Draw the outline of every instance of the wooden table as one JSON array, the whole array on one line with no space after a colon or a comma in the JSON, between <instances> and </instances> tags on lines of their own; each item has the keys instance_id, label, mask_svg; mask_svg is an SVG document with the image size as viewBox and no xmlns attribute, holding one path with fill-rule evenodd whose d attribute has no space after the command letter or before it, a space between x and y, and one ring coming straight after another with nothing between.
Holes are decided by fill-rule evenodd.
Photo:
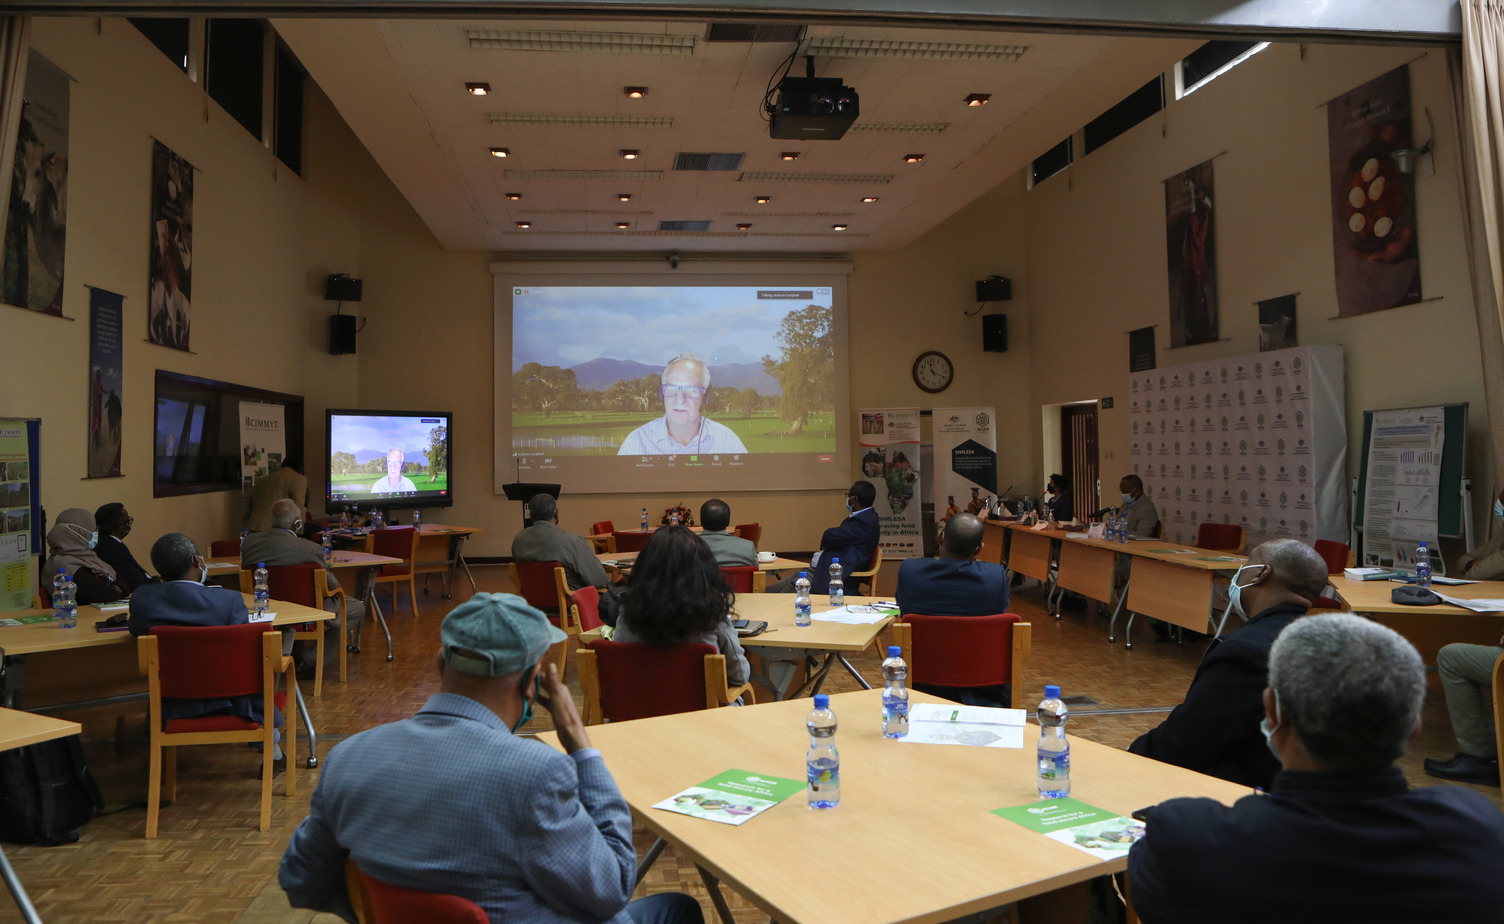
<instances>
[{"instance_id":1,"label":"wooden table","mask_svg":"<svg viewBox=\"0 0 1504 924\"><path fill-rule=\"evenodd\" d=\"M865 650L873 645L880 634L897 616L887 616L871 624L851 625L815 620L808 628L795 625L793 615L794 596L790 594L738 594L732 617L768 622L768 630L760 635L742 640L744 646L795 649L824 652L823 662L790 698L796 698L808 687L812 694L819 692L828 673L838 662L865 690L872 687L847 660L846 654ZM826 597L814 598L812 610L815 615L831 610ZM868 605L880 598L848 596L847 605Z\"/></svg>"},{"instance_id":2,"label":"wooden table","mask_svg":"<svg viewBox=\"0 0 1504 924\"><path fill-rule=\"evenodd\" d=\"M1356 581L1341 575L1332 575L1329 580L1337 590L1339 599L1351 609L1395 630L1417 647L1426 663L1434 665L1437 651L1446 644L1460 642L1492 646L1498 645L1504 629L1504 612L1481 613L1444 603L1433 606L1410 606L1394 603L1391 598L1392 589L1401 585L1387 581ZM1485 581L1473 584L1452 586L1434 585L1431 590L1461 599L1504 598L1504 581Z\"/></svg>"},{"instance_id":3,"label":"wooden table","mask_svg":"<svg viewBox=\"0 0 1504 924\"><path fill-rule=\"evenodd\" d=\"M481 528L424 523L419 526L419 538L415 560L414 574L442 574L443 586L442 596L447 599L452 597L452 577L455 568L463 568L472 583L472 594L478 589L471 572L461 553L461 545L469 536L482 532ZM355 530L330 529L330 538L359 546L368 554L372 546L371 528ZM394 528L403 525L394 523Z\"/></svg>"},{"instance_id":4,"label":"wooden table","mask_svg":"<svg viewBox=\"0 0 1504 924\"><path fill-rule=\"evenodd\" d=\"M0 752L81 733L81 724L73 722L10 709L0 709ZM23 886L4 853L0 848L0 871L24 920L29 924L42 924Z\"/></svg>"},{"instance_id":5,"label":"wooden table","mask_svg":"<svg viewBox=\"0 0 1504 924\"><path fill-rule=\"evenodd\" d=\"M597 553L596 557L609 570L630 571L632 565L641 552L626 552L624 553ZM788 570L810 570L808 562L776 557L768 561L758 560L758 571L769 572Z\"/></svg>"},{"instance_id":6,"label":"wooden table","mask_svg":"<svg viewBox=\"0 0 1504 924\"><path fill-rule=\"evenodd\" d=\"M1007 566L1010 571L1034 578L1042 583L1048 584L1050 580L1050 567L1053 562L1053 544L1067 534L1063 530L1039 529L1015 523L1005 524L1008 536Z\"/></svg>"},{"instance_id":7,"label":"wooden table","mask_svg":"<svg viewBox=\"0 0 1504 924\"><path fill-rule=\"evenodd\" d=\"M717 879L725 881L780 924L886 924L943 922L1125 870L1126 859L1103 861L989 813L994 809L1035 801L1037 726L1028 726L1023 750L898 743L880 736L880 690L833 695L830 703L841 724L836 740L842 759L842 805L831 811L811 812L802 793L737 827L650 808L654 804L731 768L803 780L808 702L795 701L710 710L592 727L588 730L636 818ZM1177 796L1205 796L1229 803L1249 793L1249 789L1072 736L1072 797L1123 815ZM938 700L911 691L912 704ZM555 733L538 735L557 747Z\"/></svg>"}]
</instances>

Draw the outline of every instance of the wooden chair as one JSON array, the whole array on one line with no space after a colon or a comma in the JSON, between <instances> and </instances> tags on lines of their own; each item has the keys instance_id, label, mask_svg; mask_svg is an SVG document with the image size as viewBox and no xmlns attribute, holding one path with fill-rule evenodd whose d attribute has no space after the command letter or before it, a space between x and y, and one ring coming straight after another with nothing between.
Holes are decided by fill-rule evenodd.
<instances>
[{"instance_id":1,"label":"wooden chair","mask_svg":"<svg viewBox=\"0 0 1504 924\"><path fill-rule=\"evenodd\" d=\"M586 538L593 543L597 553L616 553L617 549L614 536L615 529L612 520L595 522L592 526L591 535Z\"/></svg>"},{"instance_id":2,"label":"wooden chair","mask_svg":"<svg viewBox=\"0 0 1504 924\"><path fill-rule=\"evenodd\" d=\"M921 684L958 688L973 688L1009 684L1012 708L1024 708L1025 695L1021 689L1021 673L1031 649L1031 625L1016 614L1006 613L985 616L955 617L908 614L893 625L894 639L908 665L910 686Z\"/></svg>"},{"instance_id":3,"label":"wooden chair","mask_svg":"<svg viewBox=\"0 0 1504 924\"><path fill-rule=\"evenodd\" d=\"M594 586L587 586L570 593L570 613L572 622L580 632L588 632L605 625L599 614L599 592Z\"/></svg>"},{"instance_id":4,"label":"wooden chair","mask_svg":"<svg viewBox=\"0 0 1504 924\"><path fill-rule=\"evenodd\" d=\"M734 689L728 688L725 658L713 645L703 643L663 646L595 640L576 652L584 703L583 723L593 726L608 721L622 721L715 708L732 703L742 694L755 703L752 685L748 682Z\"/></svg>"},{"instance_id":5,"label":"wooden chair","mask_svg":"<svg viewBox=\"0 0 1504 924\"><path fill-rule=\"evenodd\" d=\"M371 549L373 554L403 559L403 564L389 564L381 566L374 577L374 585L392 584L392 608L395 613L397 606L397 584L404 583L408 585L413 614L417 616L419 612L416 599L415 576L416 555L419 541L419 533L415 528L408 526L374 530L371 534Z\"/></svg>"},{"instance_id":6,"label":"wooden chair","mask_svg":"<svg viewBox=\"0 0 1504 924\"><path fill-rule=\"evenodd\" d=\"M653 533L637 531L614 532L615 553L640 552L645 548Z\"/></svg>"},{"instance_id":7,"label":"wooden chair","mask_svg":"<svg viewBox=\"0 0 1504 924\"><path fill-rule=\"evenodd\" d=\"M745 566L727 566L719 568L722 578L734 593L765 593L766 581L766 574L760 571L758 565L747 565Z\"/></svg>"},{"instance_id":8,"label":"wooden chair","mask_svg":"<svg viewBox=\"0 0 1504 924\"><path fill-rule=\"evenodd\" d=\"M1352 565L1352 550L1344 543L1331 540L1317 540L1313 545L1314 550L1321 556L1326 563L1328 570L1328 574L1334 575L1343 573L1344 569Z\"/></svg>"},{"instance_id":9,"label":"wooden chair","mask_svg":"<svg viewBox=\"0 0 1504 924\"><path fill-rule=\"evenodd\" d=\"M358 867L353 858L347 857L345 864L346 890L359 924L411 924L416 921L425 924L489 924L489 917L481 906L460 896L409 889L385 883L370 876Z\"/></svg>"},{"instance_id":10,"label":"wooden chair","mask_svg":"<svg viewBox=\"0 0 1504 924\"><path fill-rule=\"evenodd\" d=\"M1492 676L1492 697L1496 735L1497 756L1500 762L1500 766L1504 766L1504 654L1495 661Z\"/></svg>"},{"instance_id":11,"label":"wooden chair","mask_svg":"<svg viewBox=\"0 0 1504 924\"><path fill-rule=\"evenodd\" d=\"M165 765L165 798L176 801L176 748L188 745L261 742L263 758L259 831L270 830L274 744L274 710L285 705L286 694L276 692L276 676L283 673L287 691L297 682L292 658L282 655L282 635L260 623L218 627L157 627L137 640L140 670L148 677L150 746L146 839L157 837ZM264 720L257 722L236 716L220 715L165 720L163 710L163 699L219 699L261 694ZM284 749L287 763L285 795L296 796L296 710L285 710Z\"/></svg>"},{"instance_id":12,"label":"wooden chair","mask_svg":"<svg viewBox=\"0 0 1504 924\"><path fill-rule=\"evenodd\" d=\"M295 603L317 609L323 609L325 600L337 597L339 636L343 640L347 634L346 599L343 589L328 590L327 570L318 565L307 563L287 566L267 566L269 595L271 599ZM324 673L325 635L323 622L297 625L292 632L294 640L314 643L316 655L314 697L321 697ZM241 591L248 594L253 592L254 571L241 570ZM340 645L340 682L347 682L347 646Z\"/></svg>"},{"instance_id":13,"label":"wooden chair","mask_svg":"<svg viewBox=\"0 0 1504 924\"><path fill-rule=\"evenodd\" d=\"M761 528L759 523L737 525L732 531L741 538L751 541L755 548L759 546L761 535Z\"/></svg>"},{"instance_id":14,"label":"wooden chair","mask_svg":"<svg viewBox=\"0 0 1504 924\"><path fill-rule=\"evenodd\" d=\"M570 604L571 597L564 568L559 562L514 562L510 563L511 578L517 594L521 596L531 605L543 611L553 623L571 636L579 635L578 625L573 622ZM567 639L559 645L558 670L561 681L565 675L568 651L574 644Z\"/></svg>"},{"instance_id":15,"label":"wooden chair","mask_svg":"<svg viewBox=\"0 0 1504 924\"><path fill-rule=\"evenodd\" d=\"M1195 546L1202 549L1240 554L1246 553L1247 538L1245 530L1237 524L1221 524L1203 521L1198 528Z\"/></svg>"},{"instance_id":16,"label":"wooden chair","mask_svg":"<svg viewBox=\"0 0 1504 924\"><path fill-rule=\"evenodd\" d=\"M210 558L240 558L242 542L241 538L237 537L232 539L212 540L211 545Z\"/></svg>"},{"instance_id":17,"label":"wooden chair","mask_svg":"<svg viewBox=\"0 0 1504 924\"><path fill-rule=\"evenodd\" d=\"M871 589L875 589L875 580L882 564L883 556L881 548L876 548L867 570L850 572L846 579L847 586L854 595L862 595L861 584L866 581L871 583Z\"/></svg>"}]
</instances>

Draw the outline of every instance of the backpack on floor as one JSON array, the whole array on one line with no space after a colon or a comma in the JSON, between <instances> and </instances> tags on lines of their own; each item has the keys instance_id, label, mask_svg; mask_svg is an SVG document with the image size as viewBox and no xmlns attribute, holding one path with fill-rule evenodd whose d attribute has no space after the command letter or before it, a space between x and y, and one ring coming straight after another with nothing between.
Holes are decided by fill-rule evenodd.
<instances>
[{"instance_id":1,"label":"backpack on floor","mask_svg":"<svg viewBox=\"0 0 1504 924\"><path fill-rule=\"evenodd\" d=\"M68 737L27 746L0 753L0 839L10 843L50 846L77 841L79 829L103 809L103 797L88 768L78 735Z\"/></svg>"}]
</instances>

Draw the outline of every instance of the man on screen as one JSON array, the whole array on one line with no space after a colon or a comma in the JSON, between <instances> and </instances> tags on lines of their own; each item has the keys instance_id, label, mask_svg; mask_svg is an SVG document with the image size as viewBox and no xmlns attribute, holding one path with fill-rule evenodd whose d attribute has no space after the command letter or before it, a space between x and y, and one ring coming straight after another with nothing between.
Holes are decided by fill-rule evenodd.
<instances>
[{"instance_id":1,"label":"man on screen","mask_svg":"<svg viewBox=\"0 0 1504 924\"><path fill-rule=\"evenodd\" d=\"M698 355L686 352L669 361L662 372L660 393L664 404L664 415L632 431L622 443L617 455L722 454L738 454L748 452L737 435L730 428L702 416L701 410L711 383L711 372Z\"/></svg>"},{"instance_id":2,"label":"man on screen","mask_svg":"<svg viewBox=\"0 0 1504 924\"><path fill-rule=\"evenodd\" d=\"M410 479L402 475L402 467L404 459L404 455L401 449L394 446L387 455L387 475L379 479L372 487L372 493L379 494L409 492L416 492L417 488Z\"/></svg>"}]
</instances>

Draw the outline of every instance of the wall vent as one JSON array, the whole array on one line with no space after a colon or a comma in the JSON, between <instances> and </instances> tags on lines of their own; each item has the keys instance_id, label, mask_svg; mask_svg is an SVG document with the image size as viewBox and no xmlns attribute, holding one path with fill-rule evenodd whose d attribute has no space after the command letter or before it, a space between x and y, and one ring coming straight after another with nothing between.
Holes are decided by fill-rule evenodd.
<instances>
[{"instance_id":1,"label":"wall vent","mask_svg":"<svg viewBox=\"0 0 1504 924\"><path fill-rule=\"evenodd\" d=\"M705 232L710 230L712 222L708 220L660 220L657 230L672 232Z\"/></svg>"},{"instance_id":2,"label":"wall vent","mask_svg":"<svg viewBox=\"0 0 1504 924\"><path fill-rule=\"evenodd\" d=\"M691 153L681 152L676 155L673 169L679 171L735 171L740 169L745 155L740 153Z\"/></svg>"}]
</instances>

